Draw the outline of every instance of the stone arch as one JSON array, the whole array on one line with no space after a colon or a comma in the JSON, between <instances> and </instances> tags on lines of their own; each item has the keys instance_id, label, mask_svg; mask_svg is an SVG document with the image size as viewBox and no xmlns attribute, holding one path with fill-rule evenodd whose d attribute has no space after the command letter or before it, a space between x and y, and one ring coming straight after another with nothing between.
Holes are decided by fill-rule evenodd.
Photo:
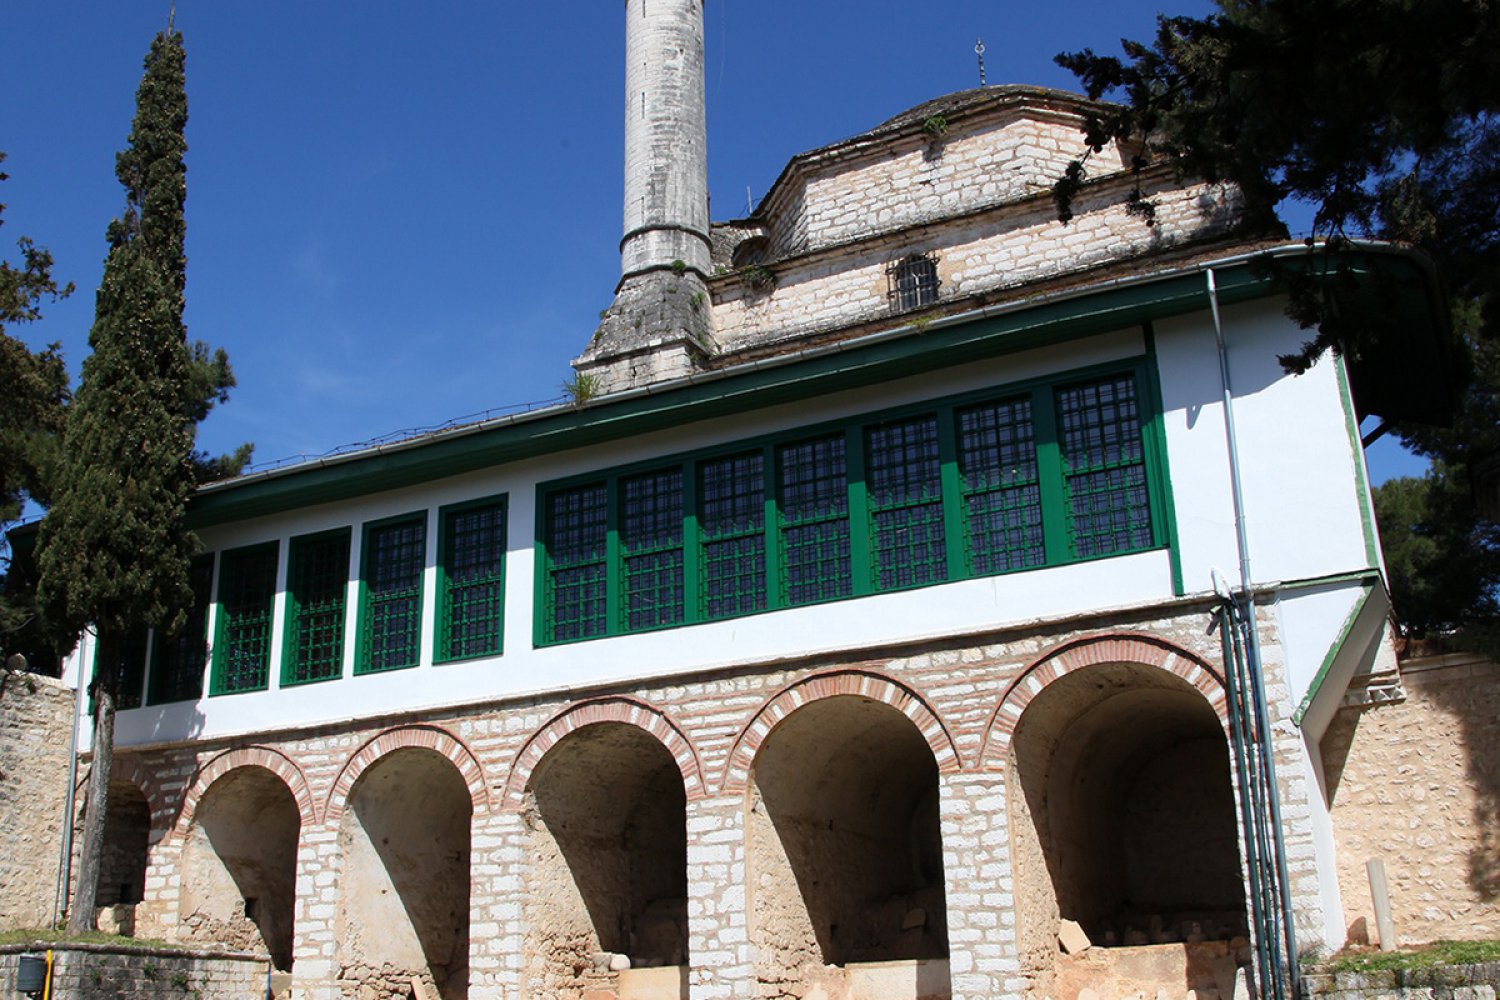
<instances>
[{"instance_id":1,"label":"stone arch","mask_svg":"<svg viewBox=\"0 0 1500 1000\"><path fill-rule=\"evenodd\" d=\"M174 815L162 788L151 772L131 756L116 755L112 763L110 776L112 781L128 781L136 787L145 798L149 809L150 821L148 844L154 846L168 834L174 825ZM92 765L81 774L76 790L79 796L78 801L82 804L85 790L91 778Z\"/></svg>"},{"instance_id":2,"label":"stone arch","mask_svg":"<svg viewBox=\"0 0 1500 1000\"><path fill-rule=\"evenodd\" d=\"M1027 705L1045 688L1067 674L1087 667L1109 663L1135 663L1162 669L1184 680L1202 694L1226 729L1228 714L1227 694L1221 675L1205 661L1177 645L1155 636L1133 633L1109 633L1070 640L1041 655L1011 681L986 725L984 743L979 760L983 769L1002 768L1017 724Z\"/></svg>"},{"instance_id":3,"label":"stone arch","mask_svg":"<svg viewBox=\"0 0 1500 1000\"><path fill-rule=\"evenodd\" d=\"M645 702L622 696L612 696L576 703L554 716L531 737L516 756L505 789L502 804L507 811L518 811L523 807L525 791L535 769L549 750L570 733L590 725L612 722L623 723L643 730L661 742L672 756L681 774L687 801L702 799L706 794L697 752L691 741L668 716Z\"/></svg>"},{"instance_id":4,"label":"stone arch","mask_svg":"<svg viewBox=\"0 0 1500 1000\"><path fill-rule=\"evenodd\" d=\"M350 791L360 776L376 761L395 750L407 747L430 750L446 758L456 767L468 789L475 814L488 810L490 798L482 767L471 750L449 732L435 726L406 726L389 729L369 741L353 755L340 772L329 793L323 816L324 823L337 822L342 816Z\"/></svg>"},{"instance_id":5,"label":"stone arch","mask_svg":"<svg viewBox=\"0 0 1500 1000\"><path fill-rule=\"evenodd\" d=\"M739 733L725 766L719 790L724 793L738 793L746 790L754 760L762 744L776 726L798 708L813 701L839 696L857 696L885 704L899 711L913 722L932 751L939 773L955 773L961 769L961 758L947 726L921 695L911 688L889 677L868 670L834 670L813 674L790 685L766 702Z\"/></svg>"},{"instance_id":6,"label":"stone arch","mask_svg":"<svg viewBox=\"0 0 1500 1000\"><path fill-rule=\"evenodd\" d=\"M316 825L318 817L311 791L303 772L289 757L279 751L263 746L252 746L225 751L200 766L188 784L183 806L173 830L175 836L183 835L193 820L203 795L220 778L241 767L258 767L271 772L284 782L296 803L304 828Z\"/></svg>"}]
</instances>

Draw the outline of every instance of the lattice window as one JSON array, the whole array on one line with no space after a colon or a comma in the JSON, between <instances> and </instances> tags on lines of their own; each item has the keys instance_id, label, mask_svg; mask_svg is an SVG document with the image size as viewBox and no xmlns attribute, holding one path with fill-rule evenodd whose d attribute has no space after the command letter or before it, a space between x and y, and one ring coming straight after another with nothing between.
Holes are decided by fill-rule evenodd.
<instances>
[{"instance_id":1,"label":"lattice window","mask_svg":"<svg viewBox=\"0 0 1500 1000\"><path fill-rule=\"evenodd\" d=\"M848 491L844 434L840 434L778 447L778 502L784 578L783 589L788 603L795 605L850 595L852 588Z\"/></svg>"},{"instance_id":2,"label":"lattice window","mask_svg":"<svg viewBox=\"0 0 1500 1000\"><path fill-rule=\"evenodd\" d=\"M620 534L626 628L634 630L680 623L684 618L683 481L681 468L626 478L620 484L621 503Z\"/></svg>"},{"instance_id":3,"label":"lattice window","mask_svg":"<svg viewBox=\"0 0 1500 1000\"><path fill-rule=\"evenodd\" d=\"M703 615L712 619L752 613L766 608L765 493L764 457L760 451L699 463L699 524L702 552L702 573Z\"/></svg>"},{"instance_id":4,"label":"lattice window","mask_svg":"<svg viewBox=\"0 0 1500 1000\"><path fill-rule=\"evenodd\" d=\"M268 685L272 623L272 602L276 586L277 548L273 545L227 552L221 557L219 585L219 621L213 658L214 664L211 691L216 694L261 690Z\"/></svg>"},{"instance_id":5,"label":"lattice window","mask_svg":"<svg viewBox=\"0 0 1500 1000\"><path fill-rule=\"evenodd\" d=\"M507 511L504 501L495 501L444 512L442 524L442 604L438 659L446 660L498 654L501 650L504 603L504 560L507 543Z\"/></svg>"},{"instance_id":6,"label":"lattice window","mask_svg":"<svg viewBox=\"0 0 1500 1000\"><path fill-rule=\"evenodd\" d=\"M1043 565L1046 559L1042 519L1042 507L1030 397L1026 396L963 408L957 411L959 465L963 488L963 506L971 570L976 575L988 575Z\"/></svg>"},{"instance_id":7,"label":"lattice window","mask_svg":"<svg viewBox=\"0 0 1500 1000\"><path fill-rule=\"evenodd\" d=\"M347 529L326 534L293 539L289 558L287 640L281 683L287 685L338 678L342 672L349 566L350 533Z\"/></svg>"},{"instance_id":8,"label":"lattice window","mask_svg":"<svg viewBox=\"0 0 1500 1000\"><path fill-rule=\"evenodd\" d=\"M1073 554L1080 558L1144 549L1154 544L1142 438L1134 378L1127 374L1060 389L1056 393L1069 524Z\"/></svg>"},{"instance_id":9,"label":"lattice window","mask_svg":"<svg viewBox=\"0 0 1500 1000\"><path fill-rule=\"evenodd\" d=\"M930 415L870 426L865 431L867 485L876 586L883 590L940 582L948 578L937 417Z\"/></svg>"},{"instance_id":10,"label":"lattice window","mask_svg":"<svg viewBox=\"0 0 1500 1000\"><path fill-rule=\"evenodd\" d=\"M552 493L547 500L545 543L547 548L551 587L547 616L547 633L554 642L605 634L607 624L608 546L608 490L604 483Z\"/></svg>"},{"instance_id":11,"label":"lattice window","mask_svg":"<svg viewBox=\"0 0 1500 1000\"><path fill-rule=\"evenodd\" d=\"M213 567L213 555L205 555L194 559L190 565L189 576L193 604L187 609L185 622L178 635L169 637L157 631L155 638L149 698L151 704L198 699L202 695L203 675L207 660L207 627Z\"/></svg>"},{"instance_id":12,"label":"lattice window","mask_svg":"<svg viewBox=\"0 0 1500 1000\"><path fill-rule=\"evenodd\" d=\"M939 284L936 257L930 254L913 254L887 266L888 292L893 311L900 312L917 308L936 302L938 298Z\"/></svg>"},{"instance_id":13,"label":"lattice window","mask_svg":"<svg viewBox=\"0 0 1500 1000\"><path fill-rule=\"evenodd\" d=\"M142 706L149 633L146 627L131 628L121 639L117 658L111 670L101 660L102 646L96 644L93 670L96 677L102 673L113 673L115 684L115 707L117 711L138 708ZM91 691L88 703L89 715L94 715L95 701Z\"/></svg>"},{"instance_id":14,"label":"lattice window","mask_svg":"<svg viewBox=\"0 0 1500 1000\"><path fill-rule=\"evenodd\" d=\"M426 514L392 523L367 526L361 569L364 597L361 617L360 656L357 672L371 672L415 666L419 662L422 601L422 580L426 557Z\"/></svg>"}]
</instances>

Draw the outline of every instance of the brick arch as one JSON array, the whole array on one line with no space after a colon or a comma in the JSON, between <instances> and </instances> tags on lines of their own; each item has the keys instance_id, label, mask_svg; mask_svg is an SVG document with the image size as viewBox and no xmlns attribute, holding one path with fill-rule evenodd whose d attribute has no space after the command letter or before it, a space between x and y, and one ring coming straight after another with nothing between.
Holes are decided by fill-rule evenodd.
<instances>
[{"instance_id":1,"label":"brick arch","mask_svg":"<svg viewBox=\"0 0 1500 1000\"><path fill-rule=\"evenodd\" d=\"M1092 666L1111 663L1134 663L1162 669L1184 680L1202 694L1223 725L1227 727L1227 695L1221 675L1204 660L1181 647L1155 636L1135 633L1111 633L1070 640L1041 655L1011 681L986 726L984 744L980 756L981 768L1001 767L1018 723L1026 707L1043 689L1069 673Z\"/></svg>"},{"instance_id":2,"label":"brick arch","mask_svg":"<svg viewBox=\"0 0 1500 1000\"><path fill-rule=\"evenodd\" d=\"M801 706L831 697L852 695L883 703L905 714L918 729L932 751L940 773L952 773L961 770L961 760L955 742L943 721L920 694L913 689L883 674L864 670L834 670L814 674L788 686L765 703L739 733L724 768L718 791L726 793L743 792L748 784L751 767L764 740L779 723Z\"/></svg>"},{"instance_id":3,"label":"brick arch","mask_svg":"<svg viewBox=\"0 0 1500 1000\"><path fill-rule=\"evenodd\" d=\"M587 726L610 722L627 724L643 730L660 741L672 756L682 776L686 798L691 801L703 798L706 792L697 751L690 740L668 716L644 701L623 696L611 696L579 702L560 712L534 733L516 756L506 786L503 801L504 808L513 811L523 808L525 791L535 769L548 752L567 735Z\"/></svg>"},{"instance_id":4,"label":"brick arch","mask_svg":"<svg viewBox=\"0 0 1500 1000\"><path fill-rule=\"evenodd\" d=\"M195 816L198 805L209 788L220 778L241 767L256 767L269 771L281 779L295 800L304 829L316 824L318 816L310 788L303 772L289 757L279 751L263 746L251 746L225 751L198 768L189 783L182 809L174 829L176 835L184 835Z\"/></svg>"},{"instance_id":5,"label":"brick arch","mask_svg":"<svg viewBox=\"0 0 1500 1000\"><path fill-rule=\"evenodd\" d=\"M116 755L111 763L110 780L123 780L132 783L141 791L147 802L150 815L148 846L158 844L170 831L174 822L174 816L167 798L154 774L132 756ZM78 794L78 801L82 802L92 774L92 763L81 777L75 790Z\"/></svg>"},{"instance_id":6,"label":"brick arch","mask_svg":"<svg viewBox=\"0 0 1500 1000\"><path fill-rule=\"evenodd\" d=\"M323 815L324 823L336 822L341 818L350 791L360 776L381 757L402 748L415 748L433 751L448 759L457 768L469 791L475 813L487 810L490 805L489 792L482 767L477 758L467 746L446 730L433 726L405 726L389 729L370 740L354 754L344 766L329 792Z\"/></svg>"}]
</instances>

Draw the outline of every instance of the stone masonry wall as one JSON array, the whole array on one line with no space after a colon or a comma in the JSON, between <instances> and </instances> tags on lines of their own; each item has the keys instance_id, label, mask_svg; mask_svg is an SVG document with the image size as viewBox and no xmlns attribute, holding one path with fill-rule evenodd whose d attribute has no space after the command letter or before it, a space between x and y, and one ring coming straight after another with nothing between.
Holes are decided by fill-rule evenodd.
<instances>
[{"instance_id":1,"label":"stone masonry wall","mask_svg":"<svg viewBox=\"0 0 1500 1000\"><path fill-rule=\"evenodd\" d=\"M1238 199L1222 186L1201 184L1180 188L1168 183L1146 192L1157 199L1155 227L1127 214L1121 189L1095 190L1075 205L1076 216L1067 225L1058 221L1051 197L1045 192L1023 201L926 229L906 230L774 264L775 286L751 287L737 274L712 281L714 338L721 353L758 349L885 318L891 314L886 268L892 261L913 253L935 254L939 281L938 301L925 311L941 308L944 302L1034 283L1160 251L1225 231L1238 209ZM854 184L855 174L839 178Z\"/></svg>"},{"instance_id":2,"label":"stone masonry wall","mask_svg":"<svg viewBox=\"0 0 1500 1000\"><path fill-rule=\"evenodd\" d=\"M1068 162L1086 152L1080 118L1031 110L1022 113L1034 116L957 121L941 138L913 137L899 143L885 144L862 161L837 160L826 170L814 170L799 184L790 184L769 209L772 257L786 257L896 229L1050 192L1051 183L1062 176ZM1126 169L1119 151L1111 148L1089 159L1090 176L1100 177Z\"/></svg>"},{"instance_id":3,"label":"stone masonry wall","mask_svg":"<svg viewBox=\"0 0 1500 1000\"><path fill-rule=\"evenodd\" d=\"M0 929L44 927L52 918L63 819L62 803L68 776L69 733L74 713L74 693L59 680L33 674L0 671L0 828L7 841L0 854Z\"/></svg>"},{"instance_id":4,"label":"stone masonry wall","mask_svg":"<svg viewBox=\"0 0 1500 1000\"><path fill-rule=\"evenodd\" d=\"M263 998L267 983L268 959L259 955L91 945L53 946L54 960L51 996L68 1000L163 1000L167 998L206 1000L221 998ZM11 996L22 954L44 955L48 945L0 948L0 993ZM271 984L276 1000L291 996L283 977L275 977Z\"/></svg>"},{"instance_id":5,"label":"stone masonry wall","mask_svg":"<svg viewBox=\"0 0 1500 1000\"><path fill-rule=\"evenodd\" d=\"M1384 859L1397 935L1402 945L1438 940L1500 937L1500 665L1466 655L1413 660L1401 665L1406 700L1365 709L1351 707L1341 710L1323 741L1324 766L1330 791L1345 919L1355 940L1378 940L1365 862L1375 857Z\"/></svg>"},{"instance_id":6,"label":"stone masonry wall","mask_svg":"<svg viewBox=\"0 0 1500 1000\"><path fill-rule=\"evenodd\" d=\"M530 775L547 751L570 731L593 722L626 722L651 732L670 751L682 774L687 800L687 866L690 980L694 1000L755 996L754 925L746 920L746 790L757 747L779 720L810 699L850 694L882 701L906 713L931 747L938 766L953 995L958 1000L1016 994L1024 989L1016 938L1005 772L1009 728L1037 689L1062 673L1112 659L1153 664L1193 683L1219 711L1223 702L1208 671L1218 663L1218 638L1204 634L1208 607L1184 602L1155 609L922 644L744 668L608 691L579 692L313 730L264 735L258 744L205 743L124 754L123 770L150 782L161 828L155 828L137 934L172 940L182 938L179 863L198 798L215 778L239 766L267 767L286 781L303 814L298 855L294 972L299 1000L342 1000L338 925L344 868L338 833L350 789L368 766L405 746L434 750L453 763L473 799L469 996L472 1000L527 997L525 955L530 832L524 808ZM1312 933L1318 896L1304 786L1286 782L1299 743L1289 724L1274 624L1263 617L1268 685L1276 710L1278 757L1285 759L1284 801L1293 882L1299 897L1299 923Z\"/></svg>"}]
</instances>

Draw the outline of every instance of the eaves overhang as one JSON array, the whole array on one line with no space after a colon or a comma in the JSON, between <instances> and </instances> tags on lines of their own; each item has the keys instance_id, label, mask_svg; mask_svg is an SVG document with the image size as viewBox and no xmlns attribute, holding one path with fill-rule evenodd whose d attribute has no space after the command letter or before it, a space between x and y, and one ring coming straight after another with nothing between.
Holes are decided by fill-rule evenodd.
<instances>
[{"instance_id":1,"label":"eaves overhang","mask_svg":"<svg viewBox=\"0 0 1500 1000\"><path fill-rule=\"evenodd\" d=\"M1214 269L1219 302L1231 304L1278 294L1277 281L1254 262L1265 258L1317 260L1304 244L1296 243L1005 302L919 324L909 324L848 340L604 396L580 406L567 405L476 423L302 464L260 472L203 486L190 500L189 526L199 528L397 489L541 456L889 381L1101 333L1207 308L1206 269ZM1436 302L1436 281L1425 257L1387 244L1362 245L1350 261L1357 274L1377 281L1398 270Z\"/></svg>"}]
</instances>

